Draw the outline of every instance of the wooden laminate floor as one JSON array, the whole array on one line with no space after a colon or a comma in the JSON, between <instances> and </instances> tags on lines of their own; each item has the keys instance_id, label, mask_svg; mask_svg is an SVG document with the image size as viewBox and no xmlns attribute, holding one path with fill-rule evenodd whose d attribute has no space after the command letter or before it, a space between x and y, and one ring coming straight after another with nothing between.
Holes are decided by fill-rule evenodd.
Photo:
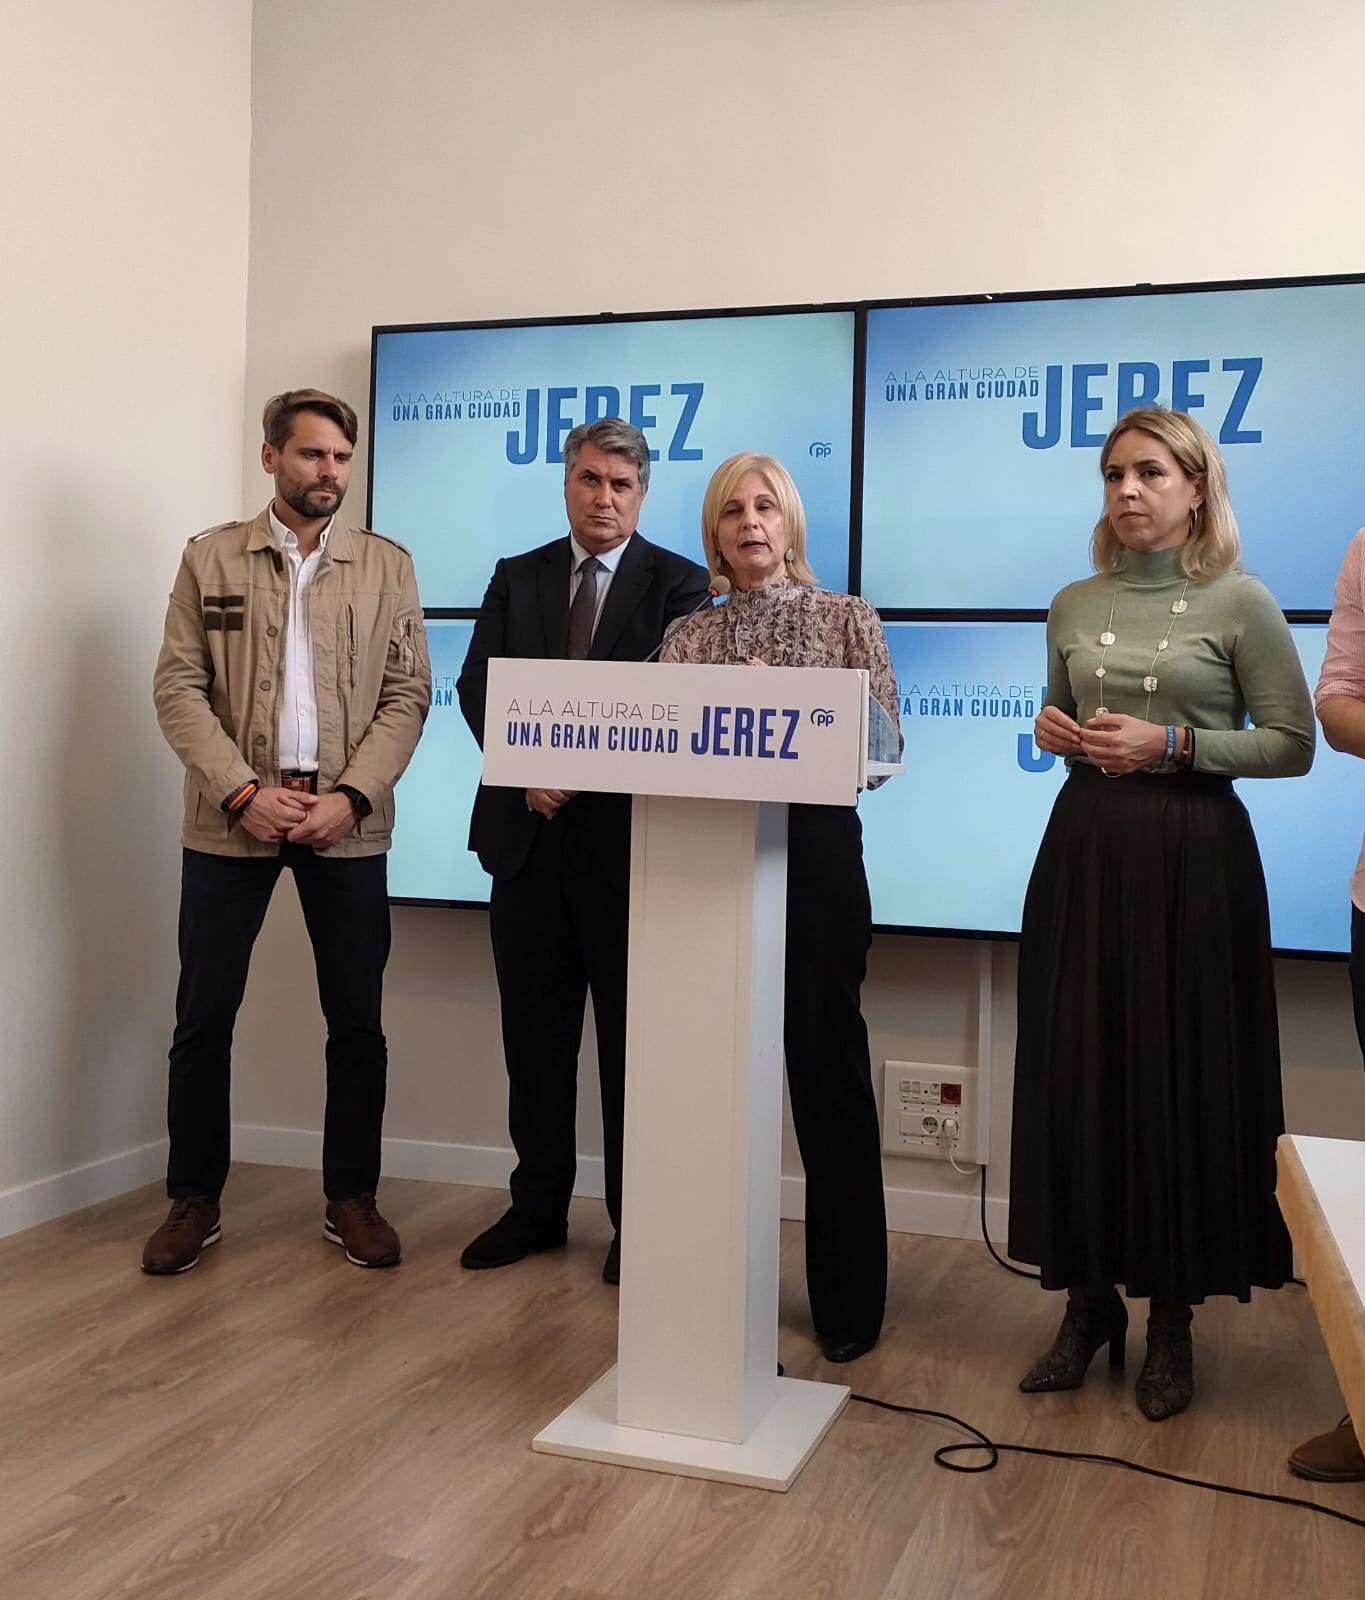
<instances>
[{"instance_id":1,"label":"wooden laminate floor","mask_svg":"<svg viewBox=\"0 0 1365 1600\"><path fill-rule=\"evenodd\" d=\"M182 1278L148 1279L136 1270L141 1240L165 1211L155 1187L0 1242L0 1600L840 1600L1246 1600L1348 1600L1365 1594L1365 1532L1298 1510L1210 1494L1095 1465L1006 1456L993 1474L954 1476L933 1465L931 1450L954 1436L944 1425L851 1404L786 1496L533 1454L529 1437L614 1361L616 1295L598 1277L609 1231L600 1203L575 1201L569 1249L495 1272L463 1273L457 1252L504 1204L495 1191L387 1181L382 1203L402 1234L407 1258L397 1271L361 1272L323 1241L316 1174L238 1166L225 1196L223 1242ZM851 1378L856 1392L956 1412L1003 1440L1119 1454L1176 1471L1316 1500L1365 1517L1365 1487L1300 1484L1282 1468L1287 1447L1337 1420L1341 1402L1303 1290L1258 1295L1250 1308L1213 1302L1195 1318L1197 1398L1189 1414L1154 1427L1136 1412L1130 1387L1141 1352L1140 1326L1129 1334L1129 1378L1110 1377L1101 1358L1083 1391L1028 1399L1016 1391L1017 1375L1050 1340L1060 1301L997 1267L977 1244L892 1234L889 1324L879 1349L850 1368L825 1367L808 1334L799 1225L784 1224L780 1353L790 1375Z\"/></svg>"}]
</instances>

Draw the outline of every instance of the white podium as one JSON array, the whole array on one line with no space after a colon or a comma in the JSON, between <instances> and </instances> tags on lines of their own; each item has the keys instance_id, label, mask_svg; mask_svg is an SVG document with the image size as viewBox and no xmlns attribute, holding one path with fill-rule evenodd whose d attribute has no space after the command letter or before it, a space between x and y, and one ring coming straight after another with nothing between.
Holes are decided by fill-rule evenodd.
<instances>
[{"instance_id":1,"label":"white podium","mask_svg":"<svg viewBox=\"0 0 1365 1600\"><path fill-rule=\"evenodd\" d=\"M788 1488L848 1399L848 1387L776 1376L787 802L854 805L867 777L868 680L865 672L498 659L489 663L483 781L498 785L632 793L633 802L620 1326L617 1364L532 1440L535 1450L782 1490Z\"/></svg>"}]
</instances>

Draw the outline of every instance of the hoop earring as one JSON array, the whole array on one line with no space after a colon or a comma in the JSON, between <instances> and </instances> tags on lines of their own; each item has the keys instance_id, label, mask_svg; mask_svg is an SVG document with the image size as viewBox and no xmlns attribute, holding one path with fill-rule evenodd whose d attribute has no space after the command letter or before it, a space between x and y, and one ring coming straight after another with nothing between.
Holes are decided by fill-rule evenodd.
<instances>
[{"instance_id":1,"label":"hoop earring","mask_svg":"<svg viewBox=\"0 0 1365 1600\"><path fill-rule=\"evenodd\" d=\"M1202 507L1196 507L1191 509L1189 520L1189 536L1194 537L1197 533L1199 521L1199 514Z\"/></svg>"}]
</instances>

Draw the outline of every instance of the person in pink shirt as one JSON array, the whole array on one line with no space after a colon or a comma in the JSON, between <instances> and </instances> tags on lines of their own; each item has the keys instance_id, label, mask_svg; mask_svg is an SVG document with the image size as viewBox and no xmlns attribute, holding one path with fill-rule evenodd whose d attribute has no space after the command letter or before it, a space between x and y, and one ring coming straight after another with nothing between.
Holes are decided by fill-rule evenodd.
<instances>
[{"instance_id":1,"label":"person in pink shirt","mask_svg":"<svg viewBox=\"0 0 1365 1600\"><path fill-rule=\"evenodd\" d=\"M1337 578L1323 666L1315 697L1315 708L1328 744L1338 751L1365 758L1365 528L1361 528L1350 543ZM1320 1481L1340 1482L1365 1480L1365 1455L1348 1416L1335 1429L1311 1439L1291 1453L1288 1465L1297 1475ZM1349 969L1357 1034L1365 1056L1365 843L1349 883L1352 907Z\"/></svg>"}]
</instances>

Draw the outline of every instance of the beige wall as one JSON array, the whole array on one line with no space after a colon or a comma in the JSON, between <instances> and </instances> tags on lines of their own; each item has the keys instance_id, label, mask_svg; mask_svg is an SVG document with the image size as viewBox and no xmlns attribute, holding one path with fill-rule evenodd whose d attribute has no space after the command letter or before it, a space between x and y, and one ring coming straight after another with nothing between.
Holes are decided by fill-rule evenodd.
<instances>
[{"instance_id":1,"label":"beige wall","mask_svg":"<svg viewBox=\"0 0 1365 1600\"><path fill-rule=\"evenodd\" d=\"M256 0L249 401L291 382L316 382L366 396L370 324L1348 271L1365 264L1357 74L1365 43L1365 13L1354 0L1306 0L1288 16L1280 0L1153 0L1139 9L1097 0L635 0L361 3L357 0ZM387 1003L393 1062L389 1120L392 1169L498 1174L505 1135L503 1080L485 920L477 914L399 908ZM237 1116L246 1123L316 1130L319 1094L318 1043L307 952L296 907L283 896L268 923L240 1033ZM969 1062L976 1052L978 951L970 942L879 938L865 995L875 1056ZM1302 1131L1365 1134L1365 1081L1351 1035L1342 967L1284 963L1280 970L1290 1124ZM889 1161L894 1216L929 1227L965 1226L967 1190L940 1167ZM1005 1191L1015 952L1001 945L993 957L994 1196ZM588 1075L580 1145L601 1149ZM308 1152L314 1142L247 1138L255 1152ZM527 546L562 526L550 502L542 525L525 529ZM325 79L328 116L302 87ZM248 464L248 499L264 490Z\"/></svg>"},{"instance_id":2,"label":"beige wall","mask_svg":"<svg viewBox=\"0 0 1365 1600\"><path fill-rule=\"evenodd\" d=\"M240 492L250 131L250 0L26 3L5 0L0 28L0 339L6 376L0 399L0 538L6 559L0 609L4 765L0 889L6 928L0 974L0 1232L119 1188L164 1165L164 1061L173 990L178 766L160 740L150 709L150 674L177 552L191 532L236 511Z\"/></svg>"}]
</instances>

